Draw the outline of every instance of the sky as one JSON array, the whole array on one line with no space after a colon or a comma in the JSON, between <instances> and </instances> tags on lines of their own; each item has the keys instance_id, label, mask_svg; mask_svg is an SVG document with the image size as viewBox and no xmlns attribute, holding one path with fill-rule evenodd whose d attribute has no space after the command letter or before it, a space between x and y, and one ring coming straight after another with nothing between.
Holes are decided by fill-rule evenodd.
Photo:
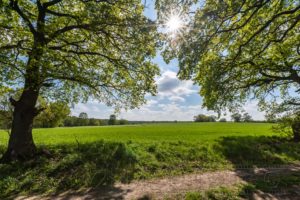
<instances>
[{"instance_id":1,"label":"sky","mask_svg":"<svg viewBox=\"0 0 300 200\"><path fill-rule=\"evenodd\" d=\"M123 111L117 114L118 118L121 118L134 121L171 121L175 120L182 121L192 121L194 116L200 114L217 115L217 114L202 108L202 99L199 93L199 86L194 85L192 81L180 81L177 77L178 67L178 63L176 59L167 64L164 61L159 51L153 61L159 66L161 73L160 77L156 77L156 81L158 88L158 92L156 96L146 96L147 103L138 109ZM104 119L108 119L111 114L114 114L114 107L108 107L104 104L94 100L92 100L86 103L78 103L72 110L72 115L78 116L80 112L86 112L89 117ZM264 120L264 113L258 111L256 100L248 101L245 105L243 109L251 115L256 120ZM145 15L154 20L156 19L156 14L153 2L151 1L146 1ZM223 116L228 120L230 120L230 112Z\"/></svg>"}]
</instances>

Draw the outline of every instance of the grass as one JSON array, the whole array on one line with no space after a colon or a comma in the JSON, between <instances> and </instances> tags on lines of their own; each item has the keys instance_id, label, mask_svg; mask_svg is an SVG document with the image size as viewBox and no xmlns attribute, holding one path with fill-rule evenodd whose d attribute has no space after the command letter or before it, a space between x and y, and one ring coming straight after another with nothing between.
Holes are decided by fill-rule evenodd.
<instances>
[{"instance_id":1,"label":"grass","mask_svg":"<svg viewBox=\"0 0 300 200\"><path fill-rule=\"evenodd\" d=\"M233 186L227 187L219 187L207 190L208 191L198 191L188 192L184 194L179 194L174 196L169 199L201 200L228 200L251 199L270 199L270 195L275 199L296 199L294 198L300 194L298 192L300 180L300 173L293 173L295 174L283 175L275 174L275 176L266 178L267 177L259 177L256 179L244 184L238 184Z\"/></svg>"},{"instance_id":2,"label":"grass","mask_svg":"<svg viewBox=\"0 0 300 200\"><path fill-rule=\"evenodd\" d=\"M272 135L271 124L255 123L242 123L238 124L232 123L174 123L170 124L153 124L121 126L84 127L64 128L42 129L34 129L34 138L37 144L44 145L75 144L77 139L81 143L95 142L100 140L124 142L130 141L135 142L149 143L154 142L175 142L179 141L190 142L199 142L212 141L223 136L260 136L264 135L265 136ZM7 142L7 134L3 130L0 134L0 144L3 144Z\"/></svg>"},{"instance_id":3,"label":"grass","mask_svg":"<svg viewBox=\"0 0 300 200\"><path fill-rule=\"evenodd\" d=\"M271 124L241 123L175 123L173 124L154 124L131 126L97 127L38 129L34 130L34 138L39 148L47 148L52 154L51 158L39 157L35 160L25 163L18 162L8 165L0 165L0 199L12 198L16 195L42 193L55 193L73 189L108 186L117 181L126 182L133 180L147 179L157 177L177 175L194 172L203 172L208 170L231 169L243 167L249 167L292 163L300 160L300 145L291 142L283 138L274 136L271 130ZM6 132L0 132L0 154L4 152L7 141L7 136Z\"/></svg>"},{"instance_id":4,"label":"grass","mask_svg":"<svg viewBox=\"0 0 300 200\"><path fill-rule=\"evenodd\" d=\"M177 197L178 199L193 200L235 200L239 200L239 193L241 189L240 190L239 186L235 186L237 187L229 187L231 188L223 187L216 188L203 192L205 191L199 192L189 192L182 197Z\"/></svg>"}]
</instances>

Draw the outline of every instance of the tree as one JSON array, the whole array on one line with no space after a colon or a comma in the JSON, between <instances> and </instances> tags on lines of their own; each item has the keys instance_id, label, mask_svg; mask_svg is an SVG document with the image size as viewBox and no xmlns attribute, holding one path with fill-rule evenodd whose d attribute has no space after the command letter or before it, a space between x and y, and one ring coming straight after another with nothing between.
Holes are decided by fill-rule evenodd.
<instances>
[{"instance_id":1,"label":"tree","mask_svg":"<svg viewBox=\"0 0 300 200\"><path fill-rule=\"evenodd\" d=\"M101 124L100 120L94 118L90 118L89 121L89 126L100 126Z\"/></svg>"},{"instance_id":2,"label":"tree","mask_svg":"<svg viewBox=\"0 0 300 200\"><path fill-rule=\"evenodd\" d=\"M124 125L128 124L128 120L124 119L120 119L119 122L120 125Z\"/></svg>"},{"instance_id":3,"label":"tree","mask_svg":"<svg viewBox=\"0 0 300 200\"><path fill-rule=\"evenodd\" d=\"M39 97L37 101L38 105L43 108L43 110L39 116L34 120L33 126L43 128L56 127L60 125L62 125L63 121L70 113L70 109L68 105L63 102L47 102L44 98L40 97ZM11 127L12 129L13 108L11 104L9 99L12 97L17 98L20 96L21 92L20 90L10 90L5 93L3 93L0 97L0 120L1 128L8 130L10 132Z\"/></svg>"},{"instance_id":4,"label":"tree","mask_svg":"<svg viewBox=\"0 0 300 200\"><path fill-rule=\"evenodd\" d=\"M250 113L248 113L247 112L243 114L242 119L243 122L249 122L253 121L252 117L248 114Z\"/></svg>"},{"instance_id":5,"label":"tree","mask_svg":"<svg viewBox=\"0 0 300 200\"><path fill-rule=\"evenodd\" d=\"M48 128L52 128L60 126L62 126L64 121L69 115L71 112L69 106L63 102L50 102L49 104L43 105L44 110L34 121L34 126L37 127Z\"/></svg>"},{"instance_id":6,"label":"tree","mask_svg":"<svg viewBox=\"0 0 300 200\"><path fill-rule=\"evenodd\" d=\"M76 121L76 117L72 116L68 116L64 121L64 126L69 127L76 126L75 121Z\"/></svg>"},{"instance_id":7,"label":"tree","mask_svg":"<svg viewBox=\"0 0 300 200\"><path fill-rule=\"evenodd\" d=\"M208 121L211 122L216 122L217 117L212 115L210 116L208 116Z\"/></svg>"},{"instance_id":8,"label":"tree","mask_svg":"<svg viewBox=\"0 0 300 200\"><path fill-rule=\"evenodd\" d=\"M203 114L198 114L200 115L194 116L194 121L197 122L216 122L216 117L214 116L207 116Z\"/></svg>"},{"instance_id":9,"label":"tree","mask_svg":"<svg viewBox=\"0 0 300 200\"><path fill-rule=\"evenodd\" d=\"M32 137L32 126L34 119L43 109L37 106L37 100L40 95L48 98L70 103L75 103L81 101L86 101L90 98L96 99L118 109L122 107L129 108L137 107L145 102L144 97L146 93L155 94L156 90L154 78L159 72L158 67L149 60L154 57L156 52L156 25L143 15L143 6L140 0L124 0L120 1L98 0L39 0L35 1L25 0L1 0L0 5L0 92L4 86L12 88L21 87L22 93L18 99L9 99L14 107L11 135L7 150L1 161L9 161L13 159L27 159L36 155L36 147Z\"/></svg>"},{"instance_id":10,"label":"tree","mask_svg":"<svg viewBox=\"0 0 300 200\"><path fill-rule=\"evenodd\" d=\"M226 118L222 118L218 121L221 122L227 122Z\"/></svg>"},{"instance_id":11,"label":"tree","mask_svg":"<svg viewBox=\"0 0 300 200\"><path fill-rule=\"evenodd\" d=\"M209 109L220 113L227 108L232 109L244 103L250 97L258 99L260 108L270 112L274 107L274 103L284 107L283 112L290 111L294 113L298 112L300 108L300 100L299 96L300 88L300 36L299 32L300 26L300 2L296 0L263 0L259 1L243 0L225 0L219 1L207 0L203 2L195 0L196 4L191 3L183 4L186 15L190 14L191 20L185 24L179 34L171 38L166 37L167 47L164 52L164 56L167 61L177 56L179 63L179 78L184 79L192 79L201 86L200 93L203 97L203 105ZM294 133L298 133L300 129L296 131L295 128L300 127L300 120L298 126L293 126ZM299 142L299 137L295 135L294 140ZM278 101L278 95L282 101Z\"/></svg>"},{"instance_id":12,"label":"tree","mask_svg":"<svg viewBox=\"0 0 300 200\"><path fill-rule=\"evenodd\" d=\"M110 115L108 122L109 125L116 125L117 123L117 119L116 115L112 114L114 115Z\"/></svg>"},{"instance_id":13,"label":"tree","mask_svg":"<svg viewBox=\"0 0 300 200\"><path fill-rule=\"evenodd\" d=\"M293 126L297 126L299 124L296 122L300 121L299 117L300 115L300 114L296 113L295 114L287 115L284 116L279 119L274 119L270 118L269 120L272 122L274 122L275 120L276 123L272 128L274 131L284 135L285 136L289 136L293 135L295 139L295 137L300 137L300 133L295 132L293 132L298 130L297 128L293 128Z\"/></svg>"},{"instance_id":14,"label":"tree","mask_svg":"<svg viewBox=\"0 0 300 200\"><path fill-rule=\"evenodd\" d=\"M242 118L242 115L239 113L233 113L231 116L232 120L235 122L241 122Z\"/></svg>"},{"instance_id":15,"label":"tree","mask_svg":"<svg viewBox=\"0 0 300 200\"><path fill-rule=\"evenodd\" d=\"M10 104L8 98L9 100L9 94L11 93L3 93L0 97L0 129L2 129L7 130L10 135L11 124L12 120L12 108Z\"/></svg>"},{"instance_id":16,"label":"tree","mask_svg":"<svg viewBox=\"0 0 300 200\"><path fill-rule=\"evenodd\" d=\"M88 119L88 114L84 112L82 112L79 114L79 118L84 119Z\"/></svg>"},{"instance_id":17,"label":"tree","mask_svg":"<svg viewBox=\"0 0 300 200\"><path fill-rule=\"evenodd\" d=\"M206 122L207 120L207 116L203 114L198 114L200 115L194 116L194 121L197 122Z\"/></svg>"}]
</instances>

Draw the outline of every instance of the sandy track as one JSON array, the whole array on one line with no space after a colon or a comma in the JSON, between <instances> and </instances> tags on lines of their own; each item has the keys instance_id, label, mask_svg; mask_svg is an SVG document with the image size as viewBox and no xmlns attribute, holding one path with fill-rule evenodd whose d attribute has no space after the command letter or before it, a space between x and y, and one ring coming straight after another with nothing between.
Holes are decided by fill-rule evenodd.
<instances>
[{"instance_id":1,"label":"sandy track","mask_svg":"<svg viewBox=\"0 0 300 200\"><path fill-rule=\"evenodd\" d=\"M300 165L293 165L277 168L260 168L253 170L248 170L224 171L210 172L199 174L191 174L182 176L142 181L133 182L129 184L115 184L114 187L98 190L70 191L54 196L41 196L21 197L15 198L18 200L53 200L90 200L95 199L99 200L110 199L122 199L126 200L137 199L147 199L147 197L158 199L162 199L165 197L169 197L178 194L184 193L188 191L203 191L222 186L232 186L240 183L244 183L253 178L258 176L283 175L289 173L300 173ZM254 197L254 199L295 199L300 200L300 194L296 196L276 197L270 194L266 194L262 192L258 192Z\"/></svg>"}]
</instances>

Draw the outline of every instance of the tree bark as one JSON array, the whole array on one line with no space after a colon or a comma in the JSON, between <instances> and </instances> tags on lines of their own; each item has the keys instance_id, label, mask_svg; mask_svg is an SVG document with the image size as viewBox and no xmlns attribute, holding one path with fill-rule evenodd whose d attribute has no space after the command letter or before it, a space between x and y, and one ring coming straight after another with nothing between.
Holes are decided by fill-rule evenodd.
<instances>
[{"instance_id":1,"label":"tree bark","mask_svg":"<svg viewBox=\"0 0 300 200\"><path fill-rule=\"evenodd\" d=\"M292 127L293 134L293 138L294 142L300 142L300 121L296 120L298 121L293 122Z\"/></svg>"},{"instance_id":2,"label":"tree bark","mask_svg":"<svg viewBox=\"0 0 300 200\"><path fill-rule=\"evenodd\" d=\"M9 140L8 147L6 153L2 156L1 162L9 162L13 160L26 160L32 158L36 153L36 147L32 135L32 130L34 117L38 114L38 112L35 106L38 98L39 92L38 90L30 89L24 89L23 93L18 101L11 100L14 107L12 127L11 134Z\"/></svg>"}]
</instances>

